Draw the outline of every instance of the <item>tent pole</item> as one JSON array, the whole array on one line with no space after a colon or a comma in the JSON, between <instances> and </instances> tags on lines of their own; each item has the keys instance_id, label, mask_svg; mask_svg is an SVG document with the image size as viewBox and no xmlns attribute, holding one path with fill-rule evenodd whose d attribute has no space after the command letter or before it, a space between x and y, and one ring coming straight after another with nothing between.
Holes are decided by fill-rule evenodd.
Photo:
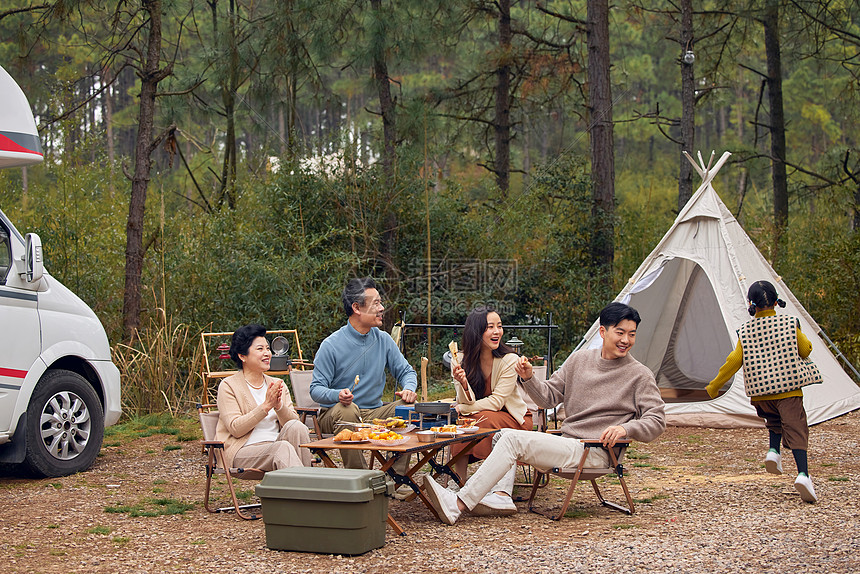
<instances>
[{"instance_id":1,"label":"tent pole","mask_svg":"<svg viewBox=\"0 0 860 574\"><path fill-rule=\"evenodd\" d=\"M826 341L832 352L835 351L836 357L842 359L846 365L850 368L854 375L857 382L860 382L860 373L854 366L850 361L832 341L823 330L819 330L819 335Z\"/></svg>"}]
</instances>

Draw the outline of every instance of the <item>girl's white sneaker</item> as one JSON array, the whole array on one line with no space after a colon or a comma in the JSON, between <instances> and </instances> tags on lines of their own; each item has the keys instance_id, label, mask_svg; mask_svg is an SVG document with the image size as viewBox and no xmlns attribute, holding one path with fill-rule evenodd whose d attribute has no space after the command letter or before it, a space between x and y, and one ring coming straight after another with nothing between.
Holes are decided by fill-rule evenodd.
<instances>
[{"instance_id":1,"label":"girl's white sneaker","mask_svg":"<svg viewBox=\"0 0 860 574\"><path fill-rule=\"evenodd\" d=\"M804 474L798 474L798 475L795 481L795 488L799 493L803 501L810 503L814 503L818 500L810 477Z\"/></svg>"},{"instance_id":2,"label":"girl's white sneaker","mask_svg":"<svg viewBox=\"0 0 860 574\"><path fill-rule=\"evenodd\" d=\"M772 450L767 453L765 461L765 465L767 473L776 474L782 474L783 472L781 456L781 453Z\"/></svg>"}]
</instances>

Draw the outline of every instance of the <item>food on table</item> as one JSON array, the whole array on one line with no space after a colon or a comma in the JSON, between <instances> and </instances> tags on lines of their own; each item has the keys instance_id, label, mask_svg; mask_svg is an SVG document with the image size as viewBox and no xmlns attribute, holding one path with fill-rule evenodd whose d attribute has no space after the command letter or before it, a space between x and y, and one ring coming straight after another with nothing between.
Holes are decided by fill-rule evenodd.
<instances>
[{"instance_id":1,"label":"food on table","mask_svg":"<svg viewBox=\"0 0 860 574\"><path fill-rule=\"evenodd\" d=\"M475 426L478 420L474 418L467 418L463 417L458 419L458 425L462 427L470 428Z\"/></svg>"},{"instance_id":2,"label":"food on table","mask_svg":"<svg viewBox=\"0 0 860 574\"><path fill-rule=\"evenodd\" d=\"M349 429L340 430L333 438L334 442L351 441L366 441L372 433L371 429L363 428L357 431L353 431Z\"/></svg>"},{"instance_id":3,"label":"food on table","mask_svg":"<svg viewBox=\"0 0 860 574\"><path fill-rule=\"evenodd\" d=\"M457 433L457 428L456 424L449 424L443 426L431 427L430 430L437 433Z\"/></svg>"},{"instance_id":4,"label":"food on table","mask_svg":"<svg viewBox=\"0 0 860 574\"><path fill-rule=\"evenodd\" d=\"M351 440L351 436L353 431L349 429L344 429L337 433L333 438L334 441L339 442L349 440Z\"/></svg>"},{"instance_id":5,"label":"food on table","mask_svg":"<svg viewBox=\"0 0 860 574\"><path fill-rule=\"evenodd\" d=\"M385 419L381 419L377 418L372 421L374 425L376 425L388 428L402 428L406 426L406 421L402 417L396 416L394 417L389 417Z\"/></svg>"},{"instance_id":6,"label":"food on table","mask_svg":"<svg viewBox=\"0 0 860 574\"><path fill-rule=\"evenodd\" d=\"M370 433L368 438L372 440L377 440L390 441L399 440L404 438L403 436L391 430L389 430L382 432Z\"/></svg>"}]
</instances>

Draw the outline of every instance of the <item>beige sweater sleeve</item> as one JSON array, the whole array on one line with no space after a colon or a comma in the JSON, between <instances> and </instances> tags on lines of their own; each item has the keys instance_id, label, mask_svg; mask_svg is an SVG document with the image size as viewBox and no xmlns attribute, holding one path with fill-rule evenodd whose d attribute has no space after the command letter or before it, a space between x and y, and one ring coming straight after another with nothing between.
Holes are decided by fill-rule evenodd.
<instances>
[{"instance_id":1,"label":"beige sweater sleeve","mask_svg":"<svg viewBox=\"0 0 860 574\"><path fill-rule=\"evenodd\" d=\"M511 353L501 358L495 358L491 382L492 394L472 402L467 400L461 402L460 413L469 414L481 411L501 411L504 407L521 425L524 420L524 416L527 409L517 385L517 375L515 369L515 365L517 361L517 355ZM465 398L465 393L458 393L458 403L461 397ZM459 391L463 388L458 385Z\"/></svg>"},{"instance_id":2,"label":"beige sweater sleeve","mask_svg":"<svg viewBox=\"0 0 860 574\"><path fill-rule=\"evenodd\" d=\"M255 426L265 418L267 411L263 406L249 404L250 392L246 398L237 387L241 383L237 383L230 376L219 384L217 396L217 403L219 414L219 426L223 426L231 436L237 438L245 436L253 430ZM225 440L225 437L219 437L220 440Z\"/></svg>"}]
</instances>

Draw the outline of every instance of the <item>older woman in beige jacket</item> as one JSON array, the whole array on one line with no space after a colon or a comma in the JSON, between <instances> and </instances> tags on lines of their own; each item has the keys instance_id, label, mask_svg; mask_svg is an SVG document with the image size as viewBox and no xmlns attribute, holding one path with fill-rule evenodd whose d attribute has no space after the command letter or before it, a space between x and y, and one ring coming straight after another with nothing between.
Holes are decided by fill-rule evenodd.
<instances>
[{"instance_id":1,"label":"older woman in beige jacket","mask_svg":"<svg viewBox=\"0 0 860 574\"><path fill-rule=\"evenodd\" d=\"M240 369L237 373L224 379L219 385L217 397L219 416L215 437L225 443L225 464L234 467L258 468L266 471L294 466L310 466L311 460L310 452L298 445L309 442L309 429L301 422L292 404L288 389L282 380L266 375L271 357L271 352L265 334L265 328L259 325L247 325L234 332L229 354Z\"/></svg>"}]
</instances>

